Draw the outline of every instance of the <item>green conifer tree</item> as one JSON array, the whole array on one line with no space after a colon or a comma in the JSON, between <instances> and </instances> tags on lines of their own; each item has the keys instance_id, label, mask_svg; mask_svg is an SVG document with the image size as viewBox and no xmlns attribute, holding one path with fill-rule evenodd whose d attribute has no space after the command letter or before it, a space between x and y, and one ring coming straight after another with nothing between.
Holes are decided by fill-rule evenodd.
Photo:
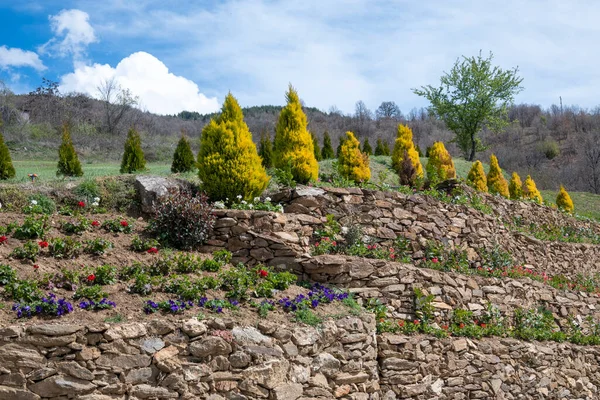
<instances>
[{"instance_id":1,"label":"green conifer tree","mask_svg":"<svg viewBox=\"0 0 600 400\"><path fill-rule=\"evenodd\" d=\"M313 143L314 154L315 158L317 161L321 161L322 159L322 152L318 142L318 140L315 134L311 132L311 136Z\"/></svg>"},{"instance_id":2,"label":"green conifer tree","mask_svg":"<svg viewBox=\"0 0 600 400\"><path fill-rule=\"evenodd\" d=\"M264 131L261 135L259 147L259 151L258 153L261 159L262 165L266 168L272 167L273 163L273 151L272 142L268 133Z\"/></svg>"},{"instance_id":3,"label":"green conifer tree","mask_svg":"<svg viewBox=\"0 0 600 400\"><path fill-rule=\"evenodd\" d=\"M181 138L179 141L174 154L171 168L171 172L176 173L180 173L193 171L196 167L196 161L189 142L183 132Z\"/></svg>"},{"instance_id":4,"label":"green conifer tree","mask_svg":"<svg viewBox=\"0 0 600 400\"><path fill-rule=\"evenodd\" d=\"M362 152L367 155L369 156L373 154L373 150L369 142L369 138L365 138L365 140L363 144L363 147Z\"/></svg>"},{"instance_id":5,"label":"green conifer tree","mask_svg":"<svg viewBox=\"0 0 600 400\"><path fill-rule=\"evenodd\" d=\"M2 133L0 133L0 180L4 180L14 178L16 174L15 168L14 168L8 147L5 143ZM3 124L1 117L0 118L0 129L2 128Z\"/></svg>"},{"instance_id":6,"label":"green conifer tree","mask_svg":"<svg viewBox=\"0 0 600 400\"><path fill-rule=\"evenodd\" d=\"M344 142L347 138L346 134L341 134L339 138L338 145L336 149L336 158L338 158L339 159L342 147Z\"/></svg>"},{"instance_id":7,"label":"green conifer tree","mask_svg":"<svg viewBox=\"0 0 600 400\"><path fill-rule=\"evenodd\" d=\"M295 181L302 184L307 183L318 178L319 165L315 158L313 144L310 134L307 129L307 118L303 111L299 96L295 89L290 84L286 95L287 105L281 110L276 129L276 133L274 143L274 166L280 169L289 169Z\"/></svg>"},{"instance_id":8,"label":"green conifer tree","mask_svg":"<svg viewBox=\"0 0 600 400\"><path fill-rule=\"evenodd\" d=\"M131 173L145 170L146 164L145 157L141 145L141 138L136 129L132 127L128 132L127 138L124 145L124 151L120 169L120 173Z\"/></svg>"},{"instance_id":9,"label":"green conifer tree","mask_svg":"<svg viewBox=\"0 0 600 400\"><path fill-rule=\"evenodd\" d=\"M331 159L335 158L335 154L332 145L331 139L329 133L325 130L323 142L323 147L321 151L322 157L323 160Z\"/></svg>"},{"instance_id":10,"label":"green conifer tree","mask_svg":"<svg viewBox=\"0 0 600 400\"><path fill-rule=\"evenodd\" d=\"M59 153L59 158L56 175L59 176L67 176L71 177L74 176L78 177L83 175L82 167L74 148L70 134L70 128L69 124L65 123L63 125L62 142L59 148L58 155Z\"/></svg>"},{"instance_id":11,"label":"green conifer tree","mask_svg":"<svg viewBox=\"0 0 600 400\"><path fill-rule=\"evenodd\" d=\"M221 200L230 202L235 201L237 196L242 196L243 200L250 201L261 194L268 184L269 178L262 164L248 127L244 120L242 111L236 99L229 93L226 97L220 114L209 122L202 130L200 150L198 156L199 177L202 182L202 187L213 201Z\"/></svg>"}]
</instances>

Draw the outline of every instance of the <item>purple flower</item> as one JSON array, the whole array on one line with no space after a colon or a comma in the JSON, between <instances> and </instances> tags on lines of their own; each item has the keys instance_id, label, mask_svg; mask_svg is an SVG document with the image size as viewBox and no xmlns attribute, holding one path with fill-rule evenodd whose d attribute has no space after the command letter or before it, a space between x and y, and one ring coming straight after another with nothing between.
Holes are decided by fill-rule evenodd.
<instances>
[{"instance_id":1,"label":"purple flower","mask_svg":"<svg viewBox=\"0 0 600 400\"><path fill-rule=\"evenodd\" d=\"M319 304L319 300L315 299L313 300L312 300L311 304L313 308L316 308Z\"/></svg>"}]
</instances>

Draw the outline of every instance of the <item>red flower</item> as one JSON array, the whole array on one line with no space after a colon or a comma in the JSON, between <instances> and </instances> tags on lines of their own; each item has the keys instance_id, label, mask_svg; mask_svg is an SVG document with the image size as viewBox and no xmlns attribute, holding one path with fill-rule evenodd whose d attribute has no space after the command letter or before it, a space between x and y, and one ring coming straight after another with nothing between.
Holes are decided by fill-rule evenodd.
<instances>
[{"instance_id":1,"label":"red flower","mask_svg":"<svg viewBox=\"0 0 600 400\"><path fill-rule=\"evenodd\" d=\"M332 244L334 246L338 245L337 244L336 241L333 241Z\"/></svg>"},{"instance_id":2,"label":"red flower","mask_svg":"<svg viewBox=\"0 0 600 400\"><path fill-rule=\"evenodd\" d=\"M412 322L416 325L417 325L421 322L420 321L416 319Z\"/></svg>"},{"instance_id":3,"label":"red flower","mask_svg":"<svg viewBox=\"0 0 600 400\"><path fill-rule=\"evenodd\" d=\"M100 222L96 220L95 220L91 222L91 225L95 227L100 226Z\"/></svg>"},{"instance_id":4,"label":"red flower","mask_svg":"<svg viewBox=\"0 0 600 400\"><path fill-rule=\"evenodd\" d=\"M433 257L431 261L434 263L438 263L439 261L437 257Z\"/></svg>"},{"instance_id":5,"label":"red flower","mask_svg":"<svg viewBox=\"0 0 600 400\"><path fill-rule=\"evenodd\" d=\"M268 271L264 270L265 269L260 269L258 272L261 277L263 277L263 278L268 276Z\"/></svg>"},{"instance_id":6,"label":"red flower","mask_svg":"<svg viewBox=\"0 0 600 400\"><path fill-rule=\"evenodd\" d=\"M88 275L87 279L89 282L93 282L96 278L94 274L89 274L91 275Z\"/></svg>"},{"instance_id":7,"label":"red flower","mask_svg":"<svg viewBox=\"0 0 600 400\"><path fill-rule=\"evenodd\" d=\"M3 236L0 236L0 244L2 244L8 240L8 239L5 235L1 235Z\"/></svg>"},{"instance_id":8,"label":"red flower","mask_svg":"<svg viewBox=\"0 0 600 400\"><path fill-rule=\"evenodd\" d=\"M486 328L487 325L485 323L481 323L480 327L481 325L481 328Z\"/></svg>"},{"instance_id":9,"label":"red flower","mask_svg":"<svg viewBox=\"0 0 600 400\"><path fill-rule=\"evenodd\" d=\"M78 204L78 206L82 208L85 207L85 202L83 201L79 201Z\"/></svg>"},{"instance_id":10,"label":"red flower","mask_svg":"<svg viewBox=\"0 0 600 400\"><path fill-rule=\"evenodd\" d=\"M35 270L39 269L39 265L35 264L34 263L33 267Z\"/></svg>"},{"instance_id":11,"label":"red flower","mask_svg":"<svg viewBox=\"0 0 600 400\"><path fill-rule=\"evenodd\" d=\"M148 249L147 252L151 254L156 254L158 253L158 249L156 247L152 247Z\"/></svg>"},{"instance_id":12,"label":"red flower","mask_svg":"<svg viewBox=\"0 0 600 400\"><path fill-rule=\"evenodd\" d=\"M463 324L462 322L459 326L460 329L463 329L465 326L464 322Z\"/></svg>"},{"instance_id":13,"label":"red flower","mask_svg":"<svg viewBox=\"0 0 600 400\"><path fill-rule=\"evenodd\" d=\"M121 222L120 220L120 225L123 227L127 227L129 225L127 221L126 220L122 220Z\"/></svg>"},{"instance_id":14,"label":"red flower","mask_svg":"<svg viewBox=\"0 0 600 400\"><path fill-rule=\"evenodd\" d=\"M405 321L403 320L402 320L398 321L399 328L400 326L401 328L404 327L405 323Z\"/></svg>"},{"instance_id":15,"label":"red flower","mask_svg":"<svg viewBox=\"0 0 600 400\"><path fill-rule=\"evenodd\" d=\"M444 330L448 330L449 329L448 325L443 325L441 328Z\"/></svg>"},{"instance_id":16,"label":"red flower","mask_svg":"<svg viewBox=\"0 0 600 400\"><path fill-rule=\"evenodd\" d=\"M41 248L45 248L49 246L49 243L46 241L41 241L38 243Z\"/></svg>"}]
</instances>

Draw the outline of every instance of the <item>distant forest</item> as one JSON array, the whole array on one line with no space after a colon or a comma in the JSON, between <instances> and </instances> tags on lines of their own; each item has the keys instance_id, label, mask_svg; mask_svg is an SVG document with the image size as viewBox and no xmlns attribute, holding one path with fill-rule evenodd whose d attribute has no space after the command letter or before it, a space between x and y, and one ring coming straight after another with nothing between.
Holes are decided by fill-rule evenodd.
<instances>
[{"instance_id":1,"label":"distant forest","mask_svg":"<svg viewBox=\"0 0 600 400\"><path fill-rule=\"evenodd\" d=\"M1 128L15 159L54 159L60 139L60 126L65 122L71 123L73 141L84 162L96 162L107 159L120 159L128 127L135 126L141 132L143 147L149 161L170 161L177 142L183 131L190 138L194 151L198 151L199 139L202 128L215 114L202 115L196 112L184 111L172 116L162 116L143 111L135 107L137 101L129 92L105 85L100 101L83 94L61 94L55 82L46 80L35 92L17 96L0 83L0 112L5 125ZM500 133L483 131L482 139L486 149L476 157L486 163L491 153L496 154L502 168L509 172L516 171L522 176L531 174L540 188L556 189L563 183L569 190L588 191L600 194L600 107L590 110L572 106L553 105L546 109L538 105L518 104L509 108L508 117L512 123ZM401 122L412 128L415 142L423 152L435 141L443 141L453 157L463 157L460 151L451 141L454 136L443 123L424 108L402 111L391 101L384 101L376 110L371 110L361 101L357 101L354 113L345 114L334 108L326 112L312 107L305 107L309 130L316 135L322 146L324 132L329 132L335 148L342 134L351 130L362 143L367 137L372 145L380 138L393 147L397 126ZM266 105L243 108L244 116L257 144L262 133L273 136L281 106Z\"/></svg>"}]
</instances>

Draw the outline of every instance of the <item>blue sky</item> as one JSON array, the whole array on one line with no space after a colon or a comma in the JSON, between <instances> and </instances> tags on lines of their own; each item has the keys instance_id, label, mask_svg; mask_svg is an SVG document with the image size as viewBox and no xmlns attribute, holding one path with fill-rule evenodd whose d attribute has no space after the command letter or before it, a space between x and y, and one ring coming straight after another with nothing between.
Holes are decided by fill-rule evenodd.
<instances>
[{"instance_id":1,"label":"blue sky","mask_svg":"<svg viewBox=\"0 0 600 400\"><path fill-rule=\"evenodd\" d=\"M35 89L44 77L59 82L63 92L75 91L97 96L97 86L113 76L120 85L139 97L141 107L152 112L173 114L183 109L207 112L215 111L230 90L243 106L283 103L288 81L293 84L306 104L327 111L333 105L347 113L353 113L355 101L362 100L373 110L383 101L395 101L404 112L428 103L411 92L411 88L438 83L441 74L450 69L457 57L492 51L496 64L504 68L519 67L525 89L515 100L548 106L562 98L564 103L592 109L600 104L600 78L597 47L600 42L600 2L579 0L563 1L512 0L498 1L436 0L420 2L399 0L308 0L298 1L252 0L243 1L73 0L16 1L0 0L0 77L14 92L21 93Z\"/></svg>"}]
</instances>

